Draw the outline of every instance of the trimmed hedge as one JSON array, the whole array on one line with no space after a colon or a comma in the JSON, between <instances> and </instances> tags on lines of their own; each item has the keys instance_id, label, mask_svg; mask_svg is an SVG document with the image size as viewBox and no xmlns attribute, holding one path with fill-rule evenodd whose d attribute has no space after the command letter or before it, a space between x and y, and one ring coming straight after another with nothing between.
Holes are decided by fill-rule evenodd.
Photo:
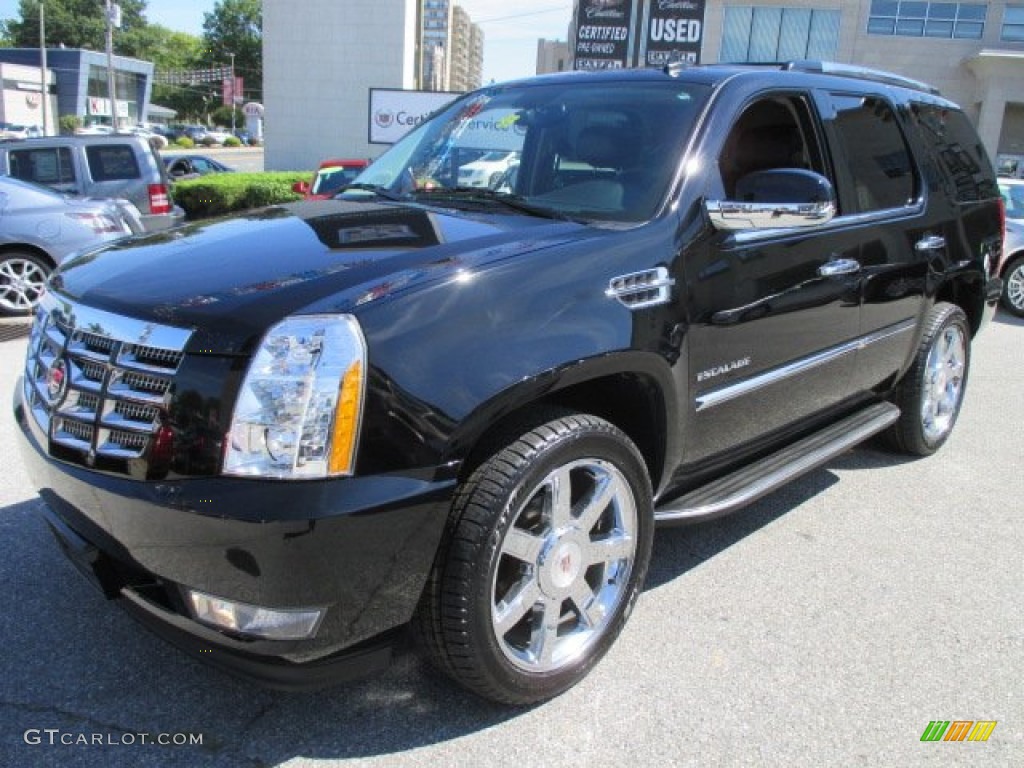
<instances>
[{"instance_id":1,"label":"trimmed hedge","mask_svg":"<svg viewBox=\"0 0 1024 768\"><path fill-rule=\"evenodd\" d=\"M212 216L221 215L274 204L299 200L302 196L291 190L296 181L307 181L311 173L303 171L210 174L197 179L180 181L174 184L173 195L175 202L183 208L189 220Z\"/></svg>"}]
</instances>

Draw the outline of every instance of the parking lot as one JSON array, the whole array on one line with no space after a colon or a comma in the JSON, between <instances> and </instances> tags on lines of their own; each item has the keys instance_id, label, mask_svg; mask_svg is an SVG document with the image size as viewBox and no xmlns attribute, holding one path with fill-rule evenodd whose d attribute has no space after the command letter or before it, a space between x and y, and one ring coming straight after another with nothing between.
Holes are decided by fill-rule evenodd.
<instances>
[{"instance_id":1,"label":"parking lot","mask_svg":"<svg viewBox=\"0 0 1024 768\"><path fill-rule=\"evenodd\" d=\"M868 447L855 450L734 516L700 526L659 530L647 587L618 643L584 683L552 702L528 709L502 709L465 694L406 654L384 676L308 695L269 692L214 671L167 646L99 596L61 555L37 513L39 501L20 468L10 405L28 326L8 319L0 324L0 457L6 478L0 487L2 675L0 679L0 765L250 766L347 764L419 766L762 766L1004 766L1024 764L1024 537L1022 531L1024 460L1024 322L1001 313L977 341L964 410L950 442L933 458L911 461ZM988 741L923 743L919 739L931 720L998 721ZM144 745L142 736L200 734L202 746Z\"/></svg>"}]
</instances>

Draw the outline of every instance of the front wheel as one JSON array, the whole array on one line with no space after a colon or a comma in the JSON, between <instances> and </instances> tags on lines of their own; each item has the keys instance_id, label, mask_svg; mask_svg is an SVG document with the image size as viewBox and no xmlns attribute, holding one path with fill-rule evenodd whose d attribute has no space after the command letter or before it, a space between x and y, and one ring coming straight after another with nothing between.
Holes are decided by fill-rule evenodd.
<instances>
[{"instance_id":1,"label":"front wheel","mask_svg":"<svg viewBox=\"0 0 1024 768\"><path fill-rule=\"evenodd\" d=\"M1009 265L1005 271L1003 278L1004 282L1001 303L1004 309L1019 317L1024 317L1024 256L1017 256Z\"/></svg>"},{"instance_id":2,"label":"front wheel","mask_svg":"<svg viewBox=\"0 0 1024 768\"><path fill-rule=\"evenodd\" d=\"M949 437L956 422L964 396L970 363L970 330L966 316L960 308L948 303L939 303L932 308L927 318L924 331L913 364L896 391L895 400L901 411L900 419L889 429L890 442L900 451L914 455L925 456L934 453Z\"/></svg>"},{"instance_id":3,"label":"front wheel","mask_svg":"<svg viewBox=\"0 0 1024 768\"><path fill-rule=\"evenodd\" d=\"M51 267L45 260L31 253L15 252L8 252L0 256L0 316L28 316L35 308L45 289L46 281L51 271Z\"/></svg>"},{"instance_id":4,"label":"front wheel","mask_svg":"<svg viewBox=\"0 0 1024 768\"><path fill-rule=\"evenodd\" d=\"M489 699L510 704L534 703L557 695L581 680L606 652L620 632L640 591L649 561L653 529L651 490L645 464L630 438L608 422L589 415L564 415L523 433L490 456L458 490L444 538L417 617L419 635L433 661L463 686Z\"/></svg>"}]
</instances>

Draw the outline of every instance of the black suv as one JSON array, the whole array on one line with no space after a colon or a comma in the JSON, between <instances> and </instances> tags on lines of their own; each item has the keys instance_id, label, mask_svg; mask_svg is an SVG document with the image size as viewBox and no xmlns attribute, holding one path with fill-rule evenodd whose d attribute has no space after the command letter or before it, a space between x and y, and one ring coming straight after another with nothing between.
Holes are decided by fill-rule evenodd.
<instances>
[{"instance_id":1,"label":"black suv","mask_svg":"<svg viewBox=\"0 0 1024 768\"><path fill-rule=\"evenodd\" d=\"M512 704L542 700L578 682L616 639L644 582L655 523L702 520L734 510L878 432L910 455L930 455L948 438L963 400L973 338L996 308L1002 211L993 168L964 113L925 85L880 73L805 62L773 67L701 67L559 75L488 87L462 97L397 143L335 199L284 205L120 244L60 267L35 321L15 408L27 464L46 502L46 519L70 557L94 583L167 638L216 664L281 687L320 684L382 666L407 628L438 666L481 695ZM490 187L459 187L459 169L488 150L518 154Z\"/></svg>"}]
</instances>

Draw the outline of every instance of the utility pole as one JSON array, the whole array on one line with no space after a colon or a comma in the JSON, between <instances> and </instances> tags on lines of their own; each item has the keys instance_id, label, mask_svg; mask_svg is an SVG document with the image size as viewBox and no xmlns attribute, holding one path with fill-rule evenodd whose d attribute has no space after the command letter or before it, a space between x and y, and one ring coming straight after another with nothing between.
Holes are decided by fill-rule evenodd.
<instances>
[{"instance_id":1,"label":"utility pole","mask_svg":"<svg viewBox=\"0 0 1024 768\"><path fill-rule=\"evenodd\" d=\"M235 90L237 81L235 75L235 52L229 52L230 60L230 76L231 80L230 89L231 129L232 136L235 136L236 124L235 112L236 98L236 94Z\"/></svg>"},{"instance_id":2,"label":"utility pole","mask_svg":"<svg viewBox=\"0 0 1024 768\"><path fill-rule=\"evenodd\" d=\"M40 40L41 62L42 96L42 128L43 136L48 136L48 110L49 106L48 101L49 92L48 85L48 75L47 54L45 38L45 3L40 1Z\"/></svg>"},{"instance_id":3,"label":"utility pole","mask_svg":"<svg viewBox=\"0 0 1024 768\"><path fill-rule=\"evenodd\" d=\"M113 67L113 30L115 22L115 14L119 25L120 8L109 0L105 0L106 24L106 46L108 93L110 105L111 125L113 130L117 130L117 121L115 75Z\"/></svg>"}]
</instances>

